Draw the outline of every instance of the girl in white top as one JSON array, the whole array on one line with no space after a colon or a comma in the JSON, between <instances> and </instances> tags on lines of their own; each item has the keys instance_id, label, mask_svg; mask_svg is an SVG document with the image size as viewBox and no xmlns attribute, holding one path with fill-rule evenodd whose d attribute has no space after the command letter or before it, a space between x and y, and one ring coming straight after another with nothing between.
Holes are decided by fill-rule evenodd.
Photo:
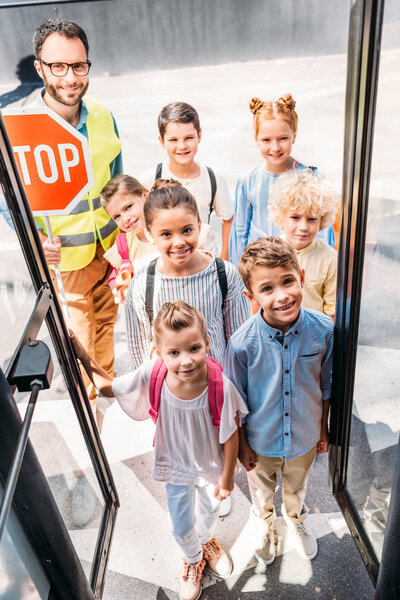
<instances>
[{"instance_id":1,"label":"girl in white top","mask_svg":"<svg viewBox=\"0 0 400 600\"><path fill-rule=\"evenodd\" d=\"M154 280L154 292L150 298L154 316L165 302L181 299L196 307L204 315L210 338L210 356L222 363L227 342L232 334L250 315L249 303L243 294L243 283L235 266L230 263L221 260L226 277L227 291L224 301L218 274L218 264L214 256L198 249L200 231L201 227L198 209L195 199L185 188L178 186L153 190L147 197L143 208L147 232L153 240L160 255L155 267ZM134 367L138 367L150 354L151 346L151 325L149 313L146 309L146 288L148 288L148 266L136 273L129 287L125 304L128 342L130 353Z\"/></svg>"},{"instance_id":2,"label":"girl in white top","mask_svg":"<svg viewBox=\"0 0 400 600\"><path fill-rule=\"evenodd\" d=\"M182 551L184 559L184 569L180 584L180 597L184 600L199 598L201 591L201 577L206 558L212 571L221 578L231 575L233 565L230 556L222 549L213 535L218 518L219 502L231 494L234 486L234 475L238 453L238 426L248 411L241 397L231 382L223 375L223 402L219 429L213 424L208 399L208 367L206 361L209 343L205 320L198 310L182 301L164 304L154 322L154 342L158 357L164 361L167 371L162 387L155 436L155 454L153 476L157 481L165 481L168 505L174 536ZM154 361L147 361L133 372L114 379L91 358L71 332L72 341L78 357L98 390L107 397L115 396L123 409L132 419L143 420L149 417L149 383Z\"/></svg>"},{"instance_id":3,"label":"girl in white top","mask_svg":"<svg viewBox=\"0 0 400 600\"><path fill-rule=\"evenodd\" d=\"M121 231L126 233L126 241L128 246L129 258L132 268L140 268L143 263L143 258L152 254L156 255L157 251L153 243L149 241L144 232L145 226L144 222L143 209L144 202L148 194L148 190L136 179L128 175L119 174L108 182L101 192L100 203L114 220ZM117 247L118 243L114 242L113 246L104 253L104 257L116 270L115 285L120 302L124 302L131 276L129 270L121 268L122 259Z\"/></svg>"}]
</instances>

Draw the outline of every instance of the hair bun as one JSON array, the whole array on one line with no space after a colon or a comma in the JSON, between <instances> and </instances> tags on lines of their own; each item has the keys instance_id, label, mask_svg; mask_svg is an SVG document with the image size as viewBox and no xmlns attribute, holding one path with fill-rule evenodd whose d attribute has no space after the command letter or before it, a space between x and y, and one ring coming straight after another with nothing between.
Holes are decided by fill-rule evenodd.
<instances>
[{"instance_id":1,"label":"hair bun","mask_svg":"<svg viewBox=\"0 0 400 600\"><path fill-rule=\"evenodd\" d=\"M285 111L294 111L296 104L290 93L288 93L283 96L279 98L278 102L282 107Z\"/></svg>"},{"instance_id":2,"label":"hair bun","mask_svg":"<svg viewBox=\"0 0 400 600\"><path fill-rule=\"evenodd\" d=\"M264 102L258 98L257 97L253 97L249 103L249 106L250 110L253 114L254 115L264 106Z\"/></svg>"}]
</instances>

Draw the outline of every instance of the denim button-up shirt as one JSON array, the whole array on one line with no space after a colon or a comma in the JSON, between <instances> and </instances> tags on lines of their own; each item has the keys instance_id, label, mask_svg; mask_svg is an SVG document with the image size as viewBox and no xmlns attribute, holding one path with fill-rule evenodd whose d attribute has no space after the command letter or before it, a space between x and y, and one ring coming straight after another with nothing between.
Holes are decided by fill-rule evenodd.
<instances>
[{"instance_id":1,"label":"denim button-up shirt","mask_svg":"<svg viewBox=\"0 0 400 600\"><path fill-rule=\"evenodd\" d=\"M244 324L232 335L227 348L224 366L225 373L241 394L249 410L244 425L248 442L256 453L264 456L283 457L287 460L304 454L318 442L320 436L323 401L330 399L333 343L333 324L331 318L319 312L301 308L298 319L285 335L265 322L261 310Z\"/></svg>"}]
</instances>

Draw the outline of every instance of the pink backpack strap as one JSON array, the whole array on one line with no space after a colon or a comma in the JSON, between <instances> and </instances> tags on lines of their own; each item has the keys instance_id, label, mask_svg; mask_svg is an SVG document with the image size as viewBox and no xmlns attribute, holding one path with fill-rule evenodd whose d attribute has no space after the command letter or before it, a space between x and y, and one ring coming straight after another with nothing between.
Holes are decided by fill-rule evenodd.
<instances>
[{"instance_id":1,"label":"pink backpack strap","mask_svg":"<svg viewBox=\"0 0 400 600\"><path fill-rule=\"evenodd\" d=\"M154 363L150 377L149 390L149 397L150 405L149 414L155 424L157 421L159 408L160 404L161 390L167 371L165 364L160 358Z\"/></svg>"},{"instance_id":2,"label":"pink backpack strap","mask_svg":"<svg viewBox=\"0 0 400 600\"><path fill-rule=\"evenodd\" d=\"M133 276L133 268L129 258L129 250L126 237L126 233L125 232L117 234L116 239L117 248L118 252L121 257L122 261L120 268L122 270L128 270Z\"/></svg>"},{"instance_id":3,"label":"pink backpack strap","mask_svg":"<svg viewBox=\"0 0 400 600\"><path fill-rule=\"evenodd\" d=\"M206 361L208 369L208 395L210 410L213 420L214 425L219 428L220 424L223 402L224 399L223 394L223 384L222 367L218 362L211 358L207 358Z\"/></svg>"}]
</instances>

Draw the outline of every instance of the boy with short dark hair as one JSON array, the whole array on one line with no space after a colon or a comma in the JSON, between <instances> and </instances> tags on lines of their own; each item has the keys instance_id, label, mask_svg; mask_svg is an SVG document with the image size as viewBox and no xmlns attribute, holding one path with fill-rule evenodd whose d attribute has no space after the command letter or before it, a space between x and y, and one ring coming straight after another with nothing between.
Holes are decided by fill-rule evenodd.
<instances>
[{"instance_id":1,"label":"boy with short dark hair","mask_svg":"<svg viewBox=\"0 0 400 600\"><path fill-rule=\"evenodd\" d=\"M144 172L139 178L142 184L150 190L155 179L175 179L193 195L196 199L203 228L208 226L212 211L222 219L222 246L219 258L229 261L229 236L233 215L233 204L224 178L217 174L209 167L203 165L195 160L202 134L198 112L190 105L183 102L173 102L164 107L161 111L158 118L159 140L167 154L168 160ZM216 253L217 247L213 231L209 229L207 236L203 244L204 249Z\"/></svg>"},{"instance_id":2,"label":"boy with short dark hair","mask_svg":"<svg viewBox=\"0 0 400 600\"><path fill-rule=\"evenodd\" d=\"M239 458L247 472L252 502L252 512L262 524L262 536L255 556L266 564L271 564L275 557L276 533L273 526L276 515L273 503L276 485L276 473L280 470L282 482L283 517L289 530L295 537L297 550L302 557L312 559L317 555L317 543L312 533L303 525L307 512L304 501L308 476L317 453L328 452L327 422L331 389L332 352L333 346L333 323L327 315L301 307L303 278L295 252L284 240L275 237L257 239L247 246L238 267L246 288L245 293L249 300L260 305L260 310L233 334L228 344L224 367L226 374L233 382L246 403L249 413L240 429L240 443Z\"/></svg>"}]
</instances>

